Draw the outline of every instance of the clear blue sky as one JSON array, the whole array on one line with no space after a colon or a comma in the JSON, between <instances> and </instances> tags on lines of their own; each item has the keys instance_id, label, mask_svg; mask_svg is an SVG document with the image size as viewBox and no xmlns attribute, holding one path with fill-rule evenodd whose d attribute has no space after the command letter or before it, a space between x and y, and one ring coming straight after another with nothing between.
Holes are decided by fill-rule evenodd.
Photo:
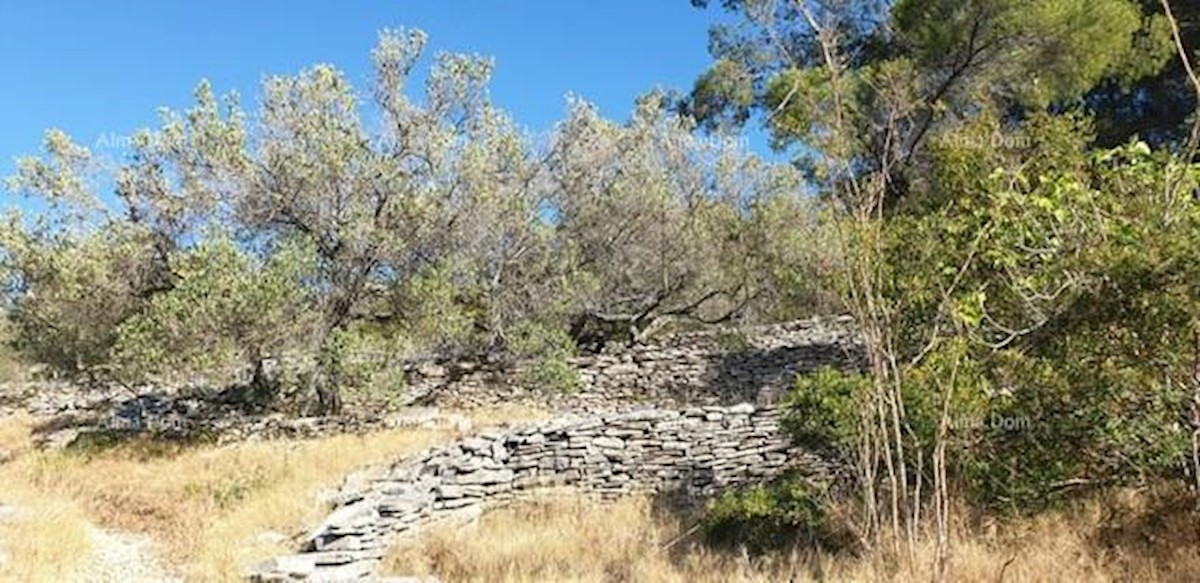
<instances>
[{"instance_id":1,"label":"clear blue sky","mask_svg":"<svg viewBox=\"0 0 1200 583\"><path fill-rule=\"evenodd\" d=\"M268 74L290 74L314 63L333 63L364 89L369 78L369 53L381 28L422 27L430 36L430 49L487 54L496 59L492 98L531 130L545 130L565 113L564 95L570 91L598 104L605 115L625 120L635 95L656 86L686 89L711 60L707 53L707 27L724 16L717 9L697 10L686 0L346 0L342 1L218 0L186 2L4 1L0 6L0 70L5 80L0 90L0 177L12 174L14 156L36 153L45 128L60 127L91 148L155 123L157 107L186 108L198 79L209 78L219 93L237 89L247 107L253 109L260 80Z\"/></svg>"}]
</instances>

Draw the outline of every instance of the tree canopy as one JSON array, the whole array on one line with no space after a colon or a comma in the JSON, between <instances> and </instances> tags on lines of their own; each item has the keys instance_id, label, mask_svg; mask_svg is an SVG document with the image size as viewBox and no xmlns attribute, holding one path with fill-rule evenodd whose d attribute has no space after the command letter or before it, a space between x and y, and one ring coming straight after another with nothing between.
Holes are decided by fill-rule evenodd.
<instances>
[{"instance_id":1,"label":"tree canopy","mask_svg":"<svg viewBox=\"0 0 1200 583\"><path fill-rule=\"evenodd\" d=\"M435 54L419 99L407 85L427 42L420 30L383 31L372 55L375 76L365 101L338 70L324 64L264 81L259 109L247 112L234 94L218 97L206 81L198 86L191 109L163 112L161 126L137 133L129 157L110 169L59 130L47 133L44 156L21 159L9 190L46 201L46 211L12 212L3 228L5 288L20 347L63 373L138 382L164 375L197 375L225 384L271 357L300 353L313 362L302 382L329 412L340 407L337 387L352 383L363 357L405 354L527 354L531 345L560 359L577 349L637 340L667 325L783 317L785 296L821 294L811 281L806 292L786 285L779 262L811 263L797 236L784 241L760 235L762 224L805 213L799 175L787 165L771 165L746 152L737 141L698 138L691 119L669 111L661 93L644 95L626 123L602 119L588 103L575 99L548 144L535 144L488 96L492 61L475 55Z\"/></svg>"},{"instance_id":2,"label":"tree canopy","mask_svg":"<svg viewBox=\"0 0 1200 583\"><path fill-rule=\"evenodd\" d=\"M710 45L716 62L678 106L712 128L760 119L832 210L830 237L840 259L828 275L862 330L869 375L823 374L799 380L790 402L797 437L836 446L858 473L856 530L865 541L916 541L925 519L932 520L943 553L953 495L985 510L1032 512L1081 492L1198 475L1194 461L1197 342L1196 196L1200 171L1195 162L1197 123L1194 31L1185 33L1162 1L1044 2L904 0L897 2L728 1L722 6L742 16L738 25L714 28ZM1138 103L1153 92L1175 96L1152 105Z\"/></svg>"}]
</instances>

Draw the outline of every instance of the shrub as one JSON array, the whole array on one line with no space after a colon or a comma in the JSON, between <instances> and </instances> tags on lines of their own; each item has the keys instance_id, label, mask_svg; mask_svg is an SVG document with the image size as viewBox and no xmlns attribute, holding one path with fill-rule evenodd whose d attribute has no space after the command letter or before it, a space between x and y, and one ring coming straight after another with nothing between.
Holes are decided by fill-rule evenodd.
<instances>
[{"instance_id":1,"label":"shrub","mask_svg":"<svg viewBox=\"0 0 1200 583\"><path fill-rule=\"evenodd\" d=\"M26 379L30 371L30 365L15 347L10 323L6 316L0 316L0 383L17 382Z\"/></svg>"},{"instance_id":2,"label":"shrub","mask_svg":"<svg viewBox=\"0 0 1200 583\"><path fill-rule=\"evenodd\" d=\"M581 387L581 378L570 360L575 355L575 345L569 334L561 328L533 322L525 322L517 325L510 335L509 352L512 356L522 361L518 368L517 381L525 386L545 390L561 392L573 392Z\"/></svg>"},{"instance_id":3,"label":"shrub","mask_svg":"<svg viewBox=\"0 0 1200 583\"><path fill-rule=\"evenodd\" d=\"M796 379L793 390L784 397L783 406L785 411L784 426L798 443L818 448L833 448L844 458L851 459L857 443L859 418L868 388L869 378L860 373L846 373L826 365L811 374L799 375Z\"/></svg>"},{"instance_id":4,"label":"shrub","mask_svg":"<svg viewBox=\"0 0 1200 583\"><path fill-rule=\"evenodd\" d=\"M401 360L395 357L403 350L404 344L402 339L385 331L362 325L357 325L341 331L333 337L334 348L333 353L337 362L338 378L341 388L348 391L347 398L358 399L389 408L396 406L401 401L406 384L406 380Z\"/></svg>"},{"instance_id":5,"label":"shrub","mask_svg":"<svg viewBox=\"0 0 1200 583\"><path fill-rule=\"evenodd\" d=\"M828 506L830 500L824 488L794 476L787 476L776 482L766 485L754 485L738 490L727 491L709 505L703 524L706 541L715 545L741 547L754 554L781 549L798 544L831 551L845 550L850 545L851 537L832 517Z\"/></svg>"},{"instance_id":6,"label":"shrub","mask_svg":"<svg viewBox=\"0 0 1200 583\"><path fill-rule=\"evenodd\" d=\"M0 228L0 273L5 275L4 288L21 292L12 296L8 318L15 347L34 361L46 365L51 372L71 376L87 374L108 363L117 338L116 329L120 323L143 307L142 292L150 285L145 274L148 261L142 234L135 230L114 226L102 232L70 237L58 237L20 232L10 223Z\"/></svg>"},{"instance_id":7,"label":"shrub","mask_svg":"<svg viewBox=\"0 0 1200 583\"><path fill-rule=\"evenodd\" d=\"M745 333L739 330L722 330L716 335L715 340L717 345L722 351L732 353L741 352L745 351L751 347L751 343Z\"/></svg>"},{"instance_id":8,"label":"shrub","mask_svg":"<svg viewBox=\"0 0 1200 583\"><path fill-rule=\"evenodd\" d=\"M229 384L263 358L276 354L312 327L301 282L311 263L307 251L299 247L282 248L268 261L258 261L225 236L215 236L201 242L192 249L174 254L176 280L171 288L153 295L141 312L124 320L116 329L115 363L123 375L134 381L147 377L203 375L217 385Z\"/></svg>"}]
</instances>

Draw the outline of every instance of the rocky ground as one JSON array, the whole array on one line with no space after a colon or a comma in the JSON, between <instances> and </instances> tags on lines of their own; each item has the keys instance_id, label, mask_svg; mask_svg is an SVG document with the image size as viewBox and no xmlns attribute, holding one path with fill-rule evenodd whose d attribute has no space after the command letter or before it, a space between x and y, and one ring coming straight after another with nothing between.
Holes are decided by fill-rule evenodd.
<instances>
[{"instance_id":1,"label":"rocky ground","mask_svg":"<svg viewBox=\"0 0 1200 583\"><path fill-rule=\"evenodd\" d=\"M40 421L35 436L37 446L54 448L111 440L140 435L152 435L159 438L213 442L219 444L262 439L307 439L346 433L362 433L399 428L425 428L448 425L456 428L469 422L459 415L443 414L435 407L406 407L390 411L373 411L368 407L360 407L337 416L298 416L282 412L249 413L217 393L189 390L143 387L132 389L98 389L56 382L32 382L19 384L0 385L0 417L21 413Z\"/></svg>"}]
</instances>

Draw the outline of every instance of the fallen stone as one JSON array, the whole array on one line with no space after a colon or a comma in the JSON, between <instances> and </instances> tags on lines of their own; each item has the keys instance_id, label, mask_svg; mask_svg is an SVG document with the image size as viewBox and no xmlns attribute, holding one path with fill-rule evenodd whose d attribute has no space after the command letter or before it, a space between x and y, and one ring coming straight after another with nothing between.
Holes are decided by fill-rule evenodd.
<instances>
[{"instance_id":1,"label":"fallen stone","mask_svg":"<svg viewBox=\"0 0 1200 583\"><path fill-rule=\"evenodd\" d=\"M277 581L285 581L289 579L305 579L311 576L316 569L316 553L303 553L276 557L258 564L251 568L248 578L254 583L269 583Z\"/></svg>"}]
</instances>

